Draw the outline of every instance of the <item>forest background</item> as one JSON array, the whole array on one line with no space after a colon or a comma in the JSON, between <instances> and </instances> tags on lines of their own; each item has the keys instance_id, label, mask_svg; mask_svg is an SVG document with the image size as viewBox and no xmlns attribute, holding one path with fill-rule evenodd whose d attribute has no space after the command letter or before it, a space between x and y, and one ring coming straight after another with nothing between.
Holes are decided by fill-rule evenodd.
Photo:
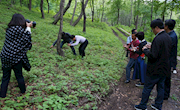
<instances>
[{"instance_id":1,"label":"forest background","mask_svg":"<svg viewBox=\"0 0 180 110\"><path fill-rule=\"evenodd\" d=\"M48 108L61 109L71 108L82 109L97 109L97 105L101 102L101 98L106 96L109 92L110 88L117 83L122 74L125 67L125 62L124 51L121 43L112 32L111 28L120 27L130 33L131 29L135 28L139 31L145 32L145 37L150 43L154 37L154 35L151 31L149 24L153 19L160 18L164 20L172 18L177 22L175 30L179 38L180 32L180 0L86 0L17 0L0 0L0 8L1 6L0 15L0 37L1 41L4 41L5 31L11 18L14 13L21 13L25 18L37 22L36 29L32 29L32 36L33 48L28 54L29 59L33 69L29 72L23 71L26 82L27 92L25 96L17 97L18 95L19 88L15 87L18 83L12 83L16 80L13 74L11 80L7 98L0 102L1 107L4 109L31 109L35 108L44 109ZM55 48L49 49L50 45L57 39L59 31L60 21L60 3L64 1L63 18L63 31L68 32L72 34L85 36L90 42L89 46L86 51L88 57L83 60L78 56L76 57L72 55L69 48L66 44L63 48L66 57L59 57ZM178 55L180 55L180 47L179 42L178 47ZM4 42L0 42L0 47L2 48ZM0 70L0 77L2 77L2 70ZM77 46L75 50L78 50Z\"/></svg>"}]
</instances>

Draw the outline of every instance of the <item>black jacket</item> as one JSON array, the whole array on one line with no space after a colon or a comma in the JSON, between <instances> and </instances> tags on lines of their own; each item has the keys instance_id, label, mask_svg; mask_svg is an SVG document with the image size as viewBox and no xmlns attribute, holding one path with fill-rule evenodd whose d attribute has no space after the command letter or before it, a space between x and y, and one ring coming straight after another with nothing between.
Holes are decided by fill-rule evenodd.
<instances>
[{"instance_id":1,"label":"black jacket","mask_svg":"<svg viewBox=\"0 0 180 110\"><path fill-rule=\"evenodd\" d=\"M146 50L144 50L145 55L148 57L147 70L146 74L147 76L151 76L157 74L159 74L161 76L170 76L171 72L170 71L170 65L169 60L171 48L171 39L169 35L164 31L163 31L159 33L153 40L150 51Z\"/></svg>"}]
</instances>

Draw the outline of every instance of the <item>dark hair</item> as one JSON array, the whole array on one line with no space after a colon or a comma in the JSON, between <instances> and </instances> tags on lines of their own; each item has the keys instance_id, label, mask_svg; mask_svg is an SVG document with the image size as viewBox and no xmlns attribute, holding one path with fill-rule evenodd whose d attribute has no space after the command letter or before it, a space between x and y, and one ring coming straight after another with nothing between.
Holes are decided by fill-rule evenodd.
<instances>
[{"instance_id":1,"label":"dark hair","mask_svg":"<svg viewBox=\"0 0 180 110\"><path fill-rule=\"evenodd\" d=\"M24 15L18 14L14 14L12 17L11 21L9 22L8 27L15 26L20 26L24 28L26 28L26 21L24 17L22 16Z\"/></svg>"},{"instance_id":2,"label":"dark hair","mask_svg":"<svg viewBox=\"0 0 180 110\"><path fill-rule=\"evenodd\" d=\"M152 21L150 25L151 28L155 28L157 25L160 29L164 29L164 25L162 20L160 19L156 19Z\"/></svg>"},{"instance_id":3,"label":"dark hair","mask_svg":"<svg viewBox=\"0 0 180 110\"><path fill-rule=\"evenodd\" d=\"M136 34L135 30L137 29L132 29L131 33L132 31L132 34Z\"/></svg>"},{"instance_id":4,"label":"dark hair","mask_svg":"<svg viewBox=\"0 0 180 110\"><path fill-rule=\"evenodd\" d=\"M144 32L137 32L139 33L135 34L136 38L137 36L139 40L143 40L144 38Z\"/></svg>"},{"instance_id":5,"label":"dark hair","mask_svg":"<svg viewBox=\"0 0 180 110\"><path fill-rule=\"evenodd\" d=\"M70 37L72 40L75 36L76 35L71 35Z\"/></svg>"},{"instance_id":6,"label":"dark hair","mask_svg":"<svg viewBox=\"0 0 180 110\"><path fill-rule=\"evenodd\" d=\"M174 29L176 22L176 21L172 19L169 19L165 21L165 26L168 26L169 29L172 30Z\"/></svg>"}]
</instances>

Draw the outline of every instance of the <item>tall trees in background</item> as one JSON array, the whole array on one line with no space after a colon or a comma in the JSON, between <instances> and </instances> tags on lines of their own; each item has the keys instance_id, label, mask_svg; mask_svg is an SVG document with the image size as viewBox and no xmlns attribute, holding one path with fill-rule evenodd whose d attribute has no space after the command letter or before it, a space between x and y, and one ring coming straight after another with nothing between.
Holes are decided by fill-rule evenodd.
<instances>
[{"instance_id":1,"label":"tall trees in background","mask_svg":"<svg viewBox=\"0 0 180 110\"><path fill-rule=\"evenodd\" d=\"M91 14L92 19L92 23L94 20L94 12L95 14L94 9L94 0L91 0L90 2L91 12L92 16Z\"/></svg>"},{"instance_id":2,"label":"tall trees in background","mask_svg":"<svg viewBox=\"0 0 180 110\"><path fill-rule=\"evenodd\" d=\"M71 26L74 18L75 12L77 5L77 0L75 0L75 4L72 17L71 20L70 24Z\"/></svg>"},{"instance_id":3,"label":"tall trees in background","mask_svg":"<svg viewBox=\"0 0 180 110\"><path fill-rule=\"evenodd\" d=\"M84 0L80 1L82 2L82 12L84 17L83 24L83 32L86 32L86 18L85 7Z\"/></svg>"},{"instance_id":4,"label":"tall trees in background","mask_svg":"<svg viewBox=\"0 0 180 110\"><path fill-rule=\"evenodd\" d=\"M31 10L32 0L29 0L29 5L28 3L29 9L30 10Z\"/></svg>"}]
</instances>

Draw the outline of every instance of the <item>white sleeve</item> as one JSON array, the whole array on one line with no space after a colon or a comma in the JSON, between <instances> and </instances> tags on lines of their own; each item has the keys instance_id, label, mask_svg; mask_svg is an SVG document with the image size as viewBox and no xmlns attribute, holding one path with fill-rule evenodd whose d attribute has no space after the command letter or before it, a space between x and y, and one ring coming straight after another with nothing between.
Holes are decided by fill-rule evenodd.
<instances>
[{"instance_id":1,"label":"white sleeve","mask_svg":"<svg viewBox=\"0 0 180 110\"><path fill-rule=\"evenodd\" d=\"M26 27L26 28L25 32L29 31L31 35L31 28L30 27Z\"/></svg>"},{"instance_id":2,"label":"white sleeve","mask_svg":"<svg viewBox=\"0 0 180 110\"><path fill-rule=\"evenodd\" d=\"M70 45L73 46L78 45L80 41L80 39L76 38L76 42Z\"/></svg>"}]
</instances>

